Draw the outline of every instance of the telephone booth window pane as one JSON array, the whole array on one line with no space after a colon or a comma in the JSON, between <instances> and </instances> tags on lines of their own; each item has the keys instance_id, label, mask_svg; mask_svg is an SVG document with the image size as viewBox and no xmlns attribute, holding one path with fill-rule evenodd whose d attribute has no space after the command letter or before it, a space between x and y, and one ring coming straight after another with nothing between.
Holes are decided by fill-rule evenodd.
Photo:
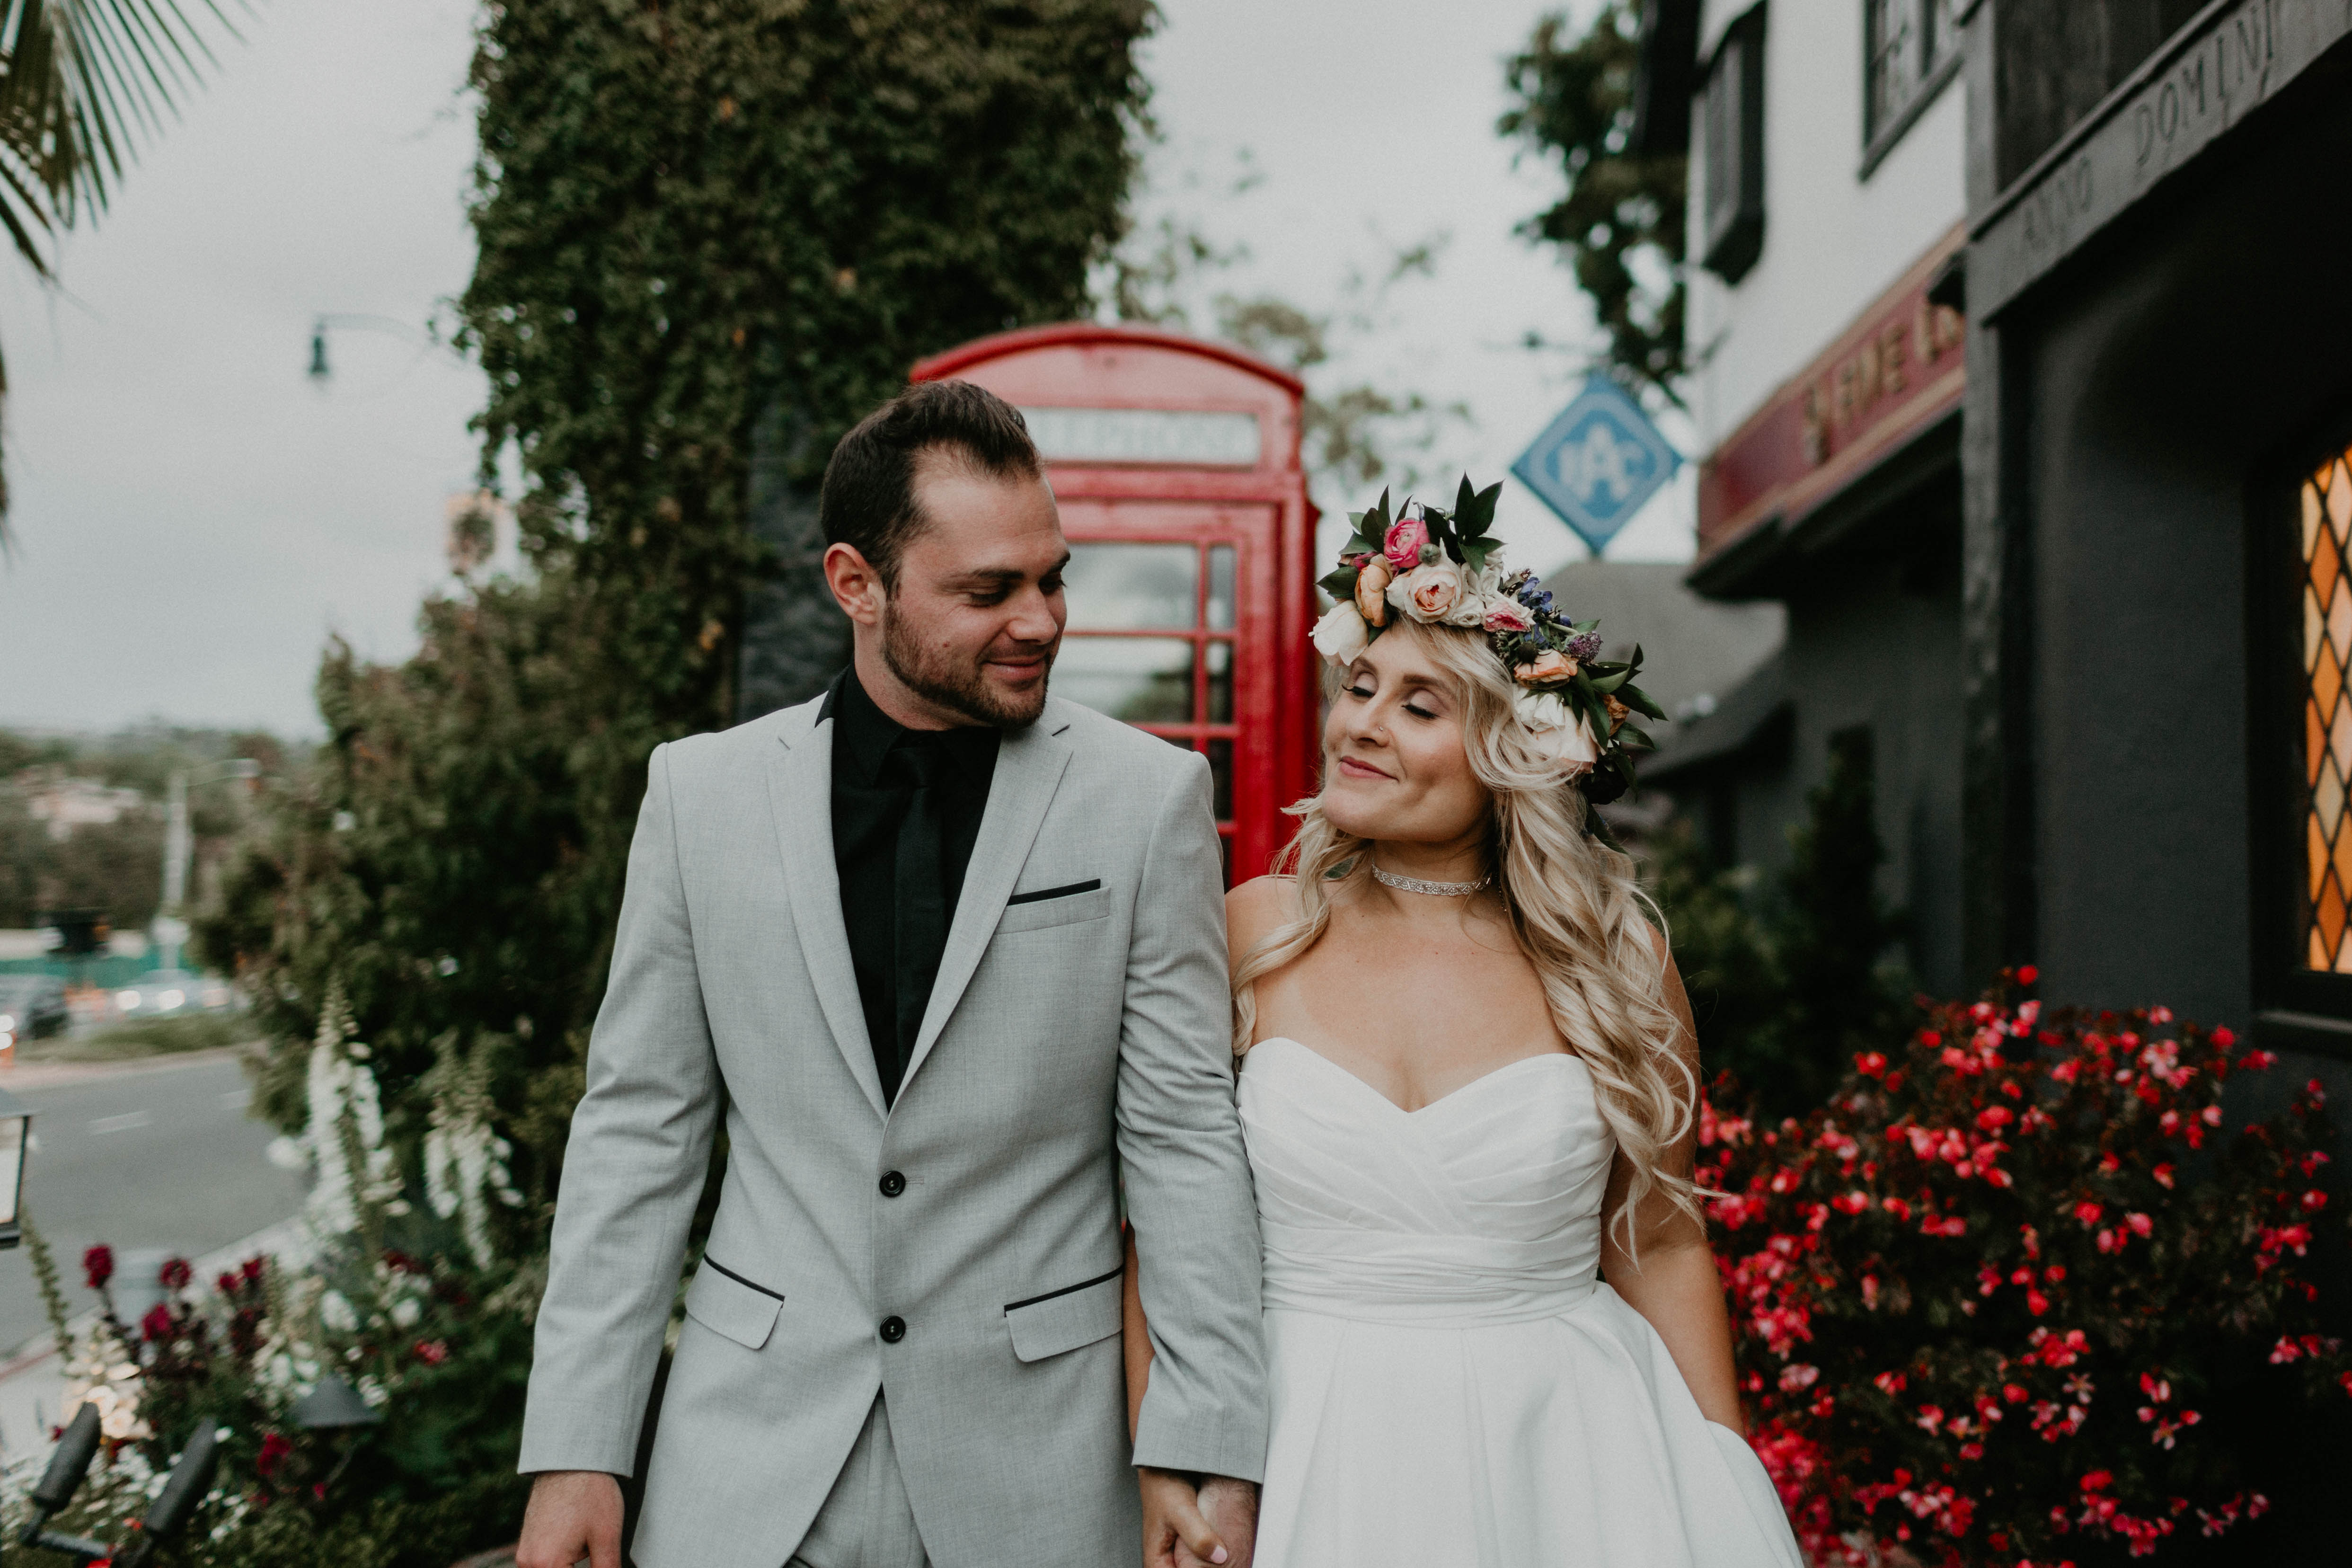
<instances>
[{"instance_id":1,"label":"telephone booth window pane","mask_svg":"<svg viewBox=\"0 0 2352 1568\"><path fill-rule=\"evenodd\" d=\"M1210 640L1205 647L1206 682L1206 721L1217 724L1233 723L1233 643L1223 640Z\"/></svg>"},{"instance_id":2,"label":"telephone booth window pane","mask_svg":"<svg viewBox=\"0 0 2352 1568\"><path fill-rule=\"evenodd\" d=\"M1076 630L1191 629L1197 623L1198 548L1189 543L1091 542L1074 544L1065 575L1068 628Z\"/></svg>"},{"instance_id":3,"label":"telephone booth window pane","mask_svg":"<svg viewBox=\"0 0 2352 1568\"><path fill-rule=\"evenodd\" d=\"M1213 781L1213 815L1221 822L1230 820L1233 815L1234 742L1226 739L1213 739L1206 742L1206 751L1212 770Z\"/></svg>"},{"instance_id":4,"label":"telephone booth window pane","mask_svg":"<svg viewBox=\"0 0 2352 1568\"><path fill-rule=\"evenodd\" d=\"M1213 545L1209 552L1209 587L1204 625L1211 630L1231 630L1234 625L1236 551L1232 545Z\"/></svg>"},{"instance_id":5,"label":"telephone booth window pane","mask_svg":"<svg viewBox=\"0 0 2352 1568\"><path fill-rule=\"evenodd\" d=\"M1164 637L1087 637L1065 638L1051 677L1055 692L1122 721L1132 723L1183 723L1192 719L1193 682L1193 645L1190 639Z\"/></svg>"},{"instance_id":6,"label":"telephone booth window pane","mask_svg":"<svg viewBox=\"0 0 2352 1568\"><path fill-rule=\"evenodd\" d=\"M2333 458L2306 479L2301 489L2303 711L2299 731L2302 756L2304 856L2297 887L2301 915L2297 961L2306 972L2352 973L2352 937L2347 937L2347 920L2352 918L2352 826L2347 826L2347 787L2352 787L2352 582L2347 582L2347 542L2352 542L2352 450Z\"/></svg>"}]
</instances>

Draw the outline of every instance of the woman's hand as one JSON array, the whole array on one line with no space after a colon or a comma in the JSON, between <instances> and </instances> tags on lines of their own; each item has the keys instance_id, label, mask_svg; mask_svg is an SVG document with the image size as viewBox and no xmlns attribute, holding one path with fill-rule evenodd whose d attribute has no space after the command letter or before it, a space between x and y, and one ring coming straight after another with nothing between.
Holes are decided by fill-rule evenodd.
<instances>
[{"instance_id":1,"label":"woman's hand","mask_svg":"<svg viewBox=\"0 0 2352 1568\"><path fill-rule=\"evenodd\" d=\"M1144 1568L1247 1568L1253 1553L1256 1522L1257 1489L1251 1483L1222 1477L1195 1478L1182 1473L1146 1468L1138 1470L1144 1518Z\"/></svg>"}]
</instances>

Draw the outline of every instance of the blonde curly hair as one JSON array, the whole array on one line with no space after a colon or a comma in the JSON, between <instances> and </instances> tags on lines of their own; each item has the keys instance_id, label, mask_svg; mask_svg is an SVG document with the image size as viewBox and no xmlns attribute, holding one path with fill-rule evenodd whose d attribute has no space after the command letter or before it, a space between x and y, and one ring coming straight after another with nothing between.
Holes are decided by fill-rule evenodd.
<instances>
[{"instance_id":1,"label":"blonde curly hair","mask_svg":"<svg viewBox=\"0 0 2352 1568\"><path fill-rule=\"evenodd\" d=\"M1691 1066L1675 1048L1678 1022L1664 1000L1664 920L1638 884L1632 858L1585 833L1589 801L1513 715L1513 683L1482 632L1401 620L1389 633L1417 641L1453 681L1464 711L1464 743L1473 773L1490 793L1486 850L1515 936L1539 977L1555 1027L1592 1074L1601 1114L1631 1171L1626 1197L1611 1226L1623 1222L1626 1250L1634 1250L1631 1215L1654 1191L1696 1219L1700 1191L1691 1180L1664 1168L1663 1161L1691 1128L1700 1087ZM1370 880L1370 841L1342 831L1326 816L1319 795L1286 808L1301 824L1276 868L1295 879L1298 914L1252 946L1234 967L1234 1055L1246 1054L1255 1031L1255 982L1300 958L1327 932L1333 889Z\"/></svg>"}]
</instances>

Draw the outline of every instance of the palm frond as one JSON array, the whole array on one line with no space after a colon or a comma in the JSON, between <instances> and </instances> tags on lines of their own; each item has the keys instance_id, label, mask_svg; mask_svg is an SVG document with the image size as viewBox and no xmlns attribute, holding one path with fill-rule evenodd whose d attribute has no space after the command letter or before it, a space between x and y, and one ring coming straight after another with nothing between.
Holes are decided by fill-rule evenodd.
<instances>
[{"instance_id":1,"label":"palm frond","mask_svg":"<svg viewBox=\"0 0 2352 1568\"><path fill-rule=\"evenodd\" d=\"M79 211L104 212L111 183L119 181L140 140L155 135L215 60L194 10L234 38L238 33L215 0L0 0L0 225L22 258L45 282L52 275L44 243L56 230L72 226ZM0 558L12 549L4 468L0 469ZM0 400L5 394L5 364L0 364Z\"/></svg>"},{"instance_id":2,"label":"palm frond","mask_svg":"<svg viewBox=\"0 0 2352 1568\"><path fill-rule=\"evenodd\" d=\"M237 31L217 0L0 0L0 138L39 179L60 226L69 226L80 205L102 212L111 183L120 179L138 141L156 134L215 59L207 42L205 17L232 37Z\"/></svg>"}]
</instances>

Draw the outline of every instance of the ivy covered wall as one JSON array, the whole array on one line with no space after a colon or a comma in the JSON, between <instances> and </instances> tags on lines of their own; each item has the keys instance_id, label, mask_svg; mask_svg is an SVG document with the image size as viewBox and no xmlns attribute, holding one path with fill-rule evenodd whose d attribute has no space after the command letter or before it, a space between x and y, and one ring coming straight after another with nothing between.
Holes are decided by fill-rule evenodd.
<instances>
[{"instance_id":1,"label":"ivy covered wall","mask_svg":"<svg viewBox=\"0 0 2352 1568\"><path fill-rule=\"evenodd\" d=\"M394 1119L442 1039L491 1066L519 1174L542 1201L581 1072L647 752L661 742L772 705L779 688L838 668L839 620L818 598L806 497L839 433L901 384L915 358L987 331L1085 314L1087 268L1108 253L1121 228L1147 93L1134 59L1152 16L1145 0L517 0L484 9L473 78L480 110L480 154L470 203L480 254L460 301L458 342L488 372L483 473L519 470L520 581L460 582L424 607L418 655L396 667L332 649L320 678L331 736L267 840L247 847L225 910L204 928L210 956L240 963L268 1025L283 1041L264 1101L282 1121L298 1121L303 1050L331 978L340 976L376 1056ZM743 658L747 615L771 630L767 658ZM768 683L769 704L746 701L742 669Z\"/></svg>"}]
</instances>

